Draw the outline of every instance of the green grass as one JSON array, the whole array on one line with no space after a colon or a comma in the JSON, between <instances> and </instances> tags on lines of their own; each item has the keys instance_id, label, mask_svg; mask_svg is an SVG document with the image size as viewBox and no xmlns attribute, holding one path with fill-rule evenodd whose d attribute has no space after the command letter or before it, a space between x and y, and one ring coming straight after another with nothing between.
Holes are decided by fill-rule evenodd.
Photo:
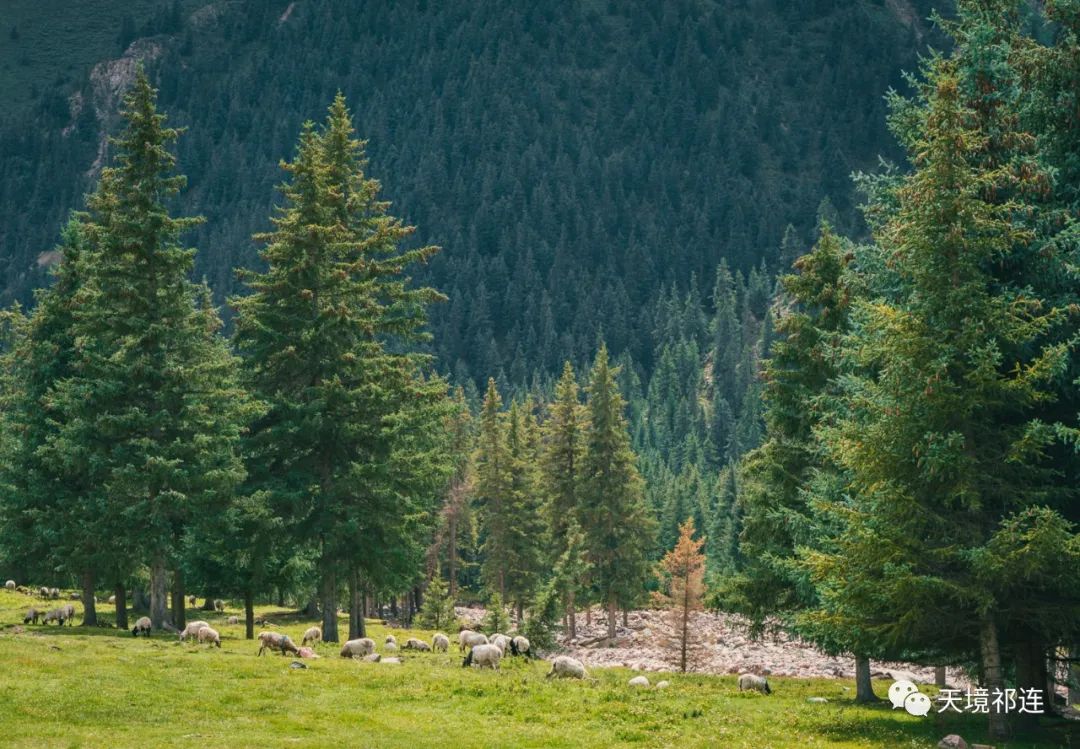
<instances>
[{"instance_id":1,"label":"green grass","mask_svg":"<svg viewBox=\"0 0 1080 749\"><path fill-rule=\"evenodd\" d=\"M546 663L513 659L499 672L463 669L455 647L450 654L404 654L400 666L341 660L334 645L318 646L322 659L307 661L308 670L290 670L291 657L257 656L257 642L244 640L242 627L224 625L226 615L199 613L223 633L222 649L180 643L163 633L146 640L113 630L28 626L19 634L13 626L33 599L0 590L0 745L7 747L170 747L174 746L343 747L747 747L856 747L930 749L945 733L959 733L970 741L982 738L982 720L969 716L915 718L884 706L854 706L850 681L771 678L774 695L739 694L733 677L648 674L651 680L669 678L671 689L633 690L625 685L632 672L624 669L592 669L597 683L546 680ZM1080 745L1057 723L1038 739L997 745L1002 749ZM309 622L263 607L280 624L275 628L298 639ZM390 630L402 641L413 634L430 640L430 631L393 629L372 623L368 632L379 644ZM828 696L829 704L807 704L809 696ZM883 695L889 684L881 682L876 689Z\"/></svg>"}]
</instances>

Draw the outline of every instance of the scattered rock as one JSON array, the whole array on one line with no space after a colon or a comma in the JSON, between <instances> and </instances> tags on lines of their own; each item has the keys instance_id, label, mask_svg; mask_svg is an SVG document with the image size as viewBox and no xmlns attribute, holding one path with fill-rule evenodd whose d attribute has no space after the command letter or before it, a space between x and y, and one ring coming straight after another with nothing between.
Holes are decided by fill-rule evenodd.
<instances>
[{"instance_id":1,"label":"scattered rock","mask_svg":"<svg viewBox=\"0 0 1080 749\"><path fill-rule=\"evenodd\" d=\"M307 665L299 661L292 661L289 667L293 669L307 669L308 667Z\"/></svg>"},{"instance_id":2,"label":"scattered rock","mask_svg":"<svg viewBox=\"0 0 1080 749\"><path fill-rule=\"evenodd\" d=\"M369 662L377 663L381 661L382 657L379 653L373 653L366 656L364 656L362 660Z\"/></svg>"},{"instance_id":3,"label":"scattered rock","mask_svg":"<svg viewBox=\"0 0 1080 749\"><path fill-rule=\"evenodd\" d=\"M55 645L51 645L48 647L52 650L60 651L61 649L59 646Z\"/></svg>"},{"instance_id":4,"label":"scattered rock","mask_svg":"<svg viewBox=\"0 0 1080 749\"><path fill-rule=\"evenodd\" d=\"M400 658L394 657L387 658L382 658L380 662L384 664L401 664L402 662Z\"/></svg>"},{"instance_id":5,"label":"scattered rock","mask_svg":"<svg viewBox=\"0 0 1080 749\"><path fill-rule=\"evenodd\" d=\"M969 749L967 742L960 736L955 734L950 734L941 739L937 745L938 749Z\"/></svg>"},{"instance_id":6,"label":"scattered rock","mask_svg":"<svg viewBox=\"0 0 1080 749\"><path fill-rule=\"evenodd\" d=\"M655 685L657 689L664 689L670 686L670 682L666 680L662 680Z\"/></svg>"},{"instance_id":7,"label":"scattered rock","mask_svg":"<svg viewBox=\"0 0 1080 749\"><path fill-rule=\"evenodd\" d=\"M637 676L632 678L628 681L628 685L634 687L648 687L650 683L647 677L643 676Z\"/></svg>"},{"instance_id":8,"label":"scattered rock","mask_svg":"<svg viewBox=\"0 0 1080 749\"><path fill-rule=\"evenodd\" d=\"M828 699L824 697L810 697L805 701L808 703L821 704L828 703Z\"/></svg>"}]
</instances>

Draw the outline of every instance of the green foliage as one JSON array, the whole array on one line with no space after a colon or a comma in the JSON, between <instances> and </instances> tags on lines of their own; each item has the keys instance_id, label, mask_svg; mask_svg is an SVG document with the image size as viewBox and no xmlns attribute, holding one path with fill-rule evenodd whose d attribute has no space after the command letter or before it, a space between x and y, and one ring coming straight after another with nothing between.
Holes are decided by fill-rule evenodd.
<instances>
[{"instance_id":1,"label":"green foliage","mask_svg":"<svg viewBox=\"0 0 1080 749\"><path fill-rule=\"evenodd\" d=\"M484 631L491 634L498 633L506 634L510 629L510 620L502 597L496 590L491 596L488 602L486 615L482 623L482 627Z\"/></svg>"},{"instance_id":2,"label":"green foliage","mask_svg":"<svg viewBox=\"0 0 1080 749\"><path fill-rule=\"evenodd\" d=\"M454 600L449 594L447 583L437 575L428 582L422 607L419 613L421 623L423 627L436 630L451 629L450 625L455 621Z\"/></svg>"}]
</instances>

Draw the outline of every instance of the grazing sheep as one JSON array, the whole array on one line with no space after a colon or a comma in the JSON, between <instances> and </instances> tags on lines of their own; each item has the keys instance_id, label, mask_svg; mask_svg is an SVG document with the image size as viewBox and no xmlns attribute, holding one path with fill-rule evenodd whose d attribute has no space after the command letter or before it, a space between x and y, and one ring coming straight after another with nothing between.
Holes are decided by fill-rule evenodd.
<instances>
[{"instance_id":1,"label":"grazing sheep","mask_svg":"<svg viewBox=\"0 0 1080 749\"><path fill-rule=\"evenodd\" d=\"M518 635L512 638L510 642L510 647L512 655L517 656L524 656L529 657L532 655L531 650L531 644L529 640L523 636Z\"/></svg>"},{"instance_id":2,"label":"grazing sheep","mask_svg":"<svg viewBox=\"0 0 1080 749\"><path fill-rule=\"evenodd\" d=\"M45 614L42 623L43 625L56 620L60 626L63 626L65 619L63 610L59 608L52 610Z\"/></svg>"},{"instance_id":3,"label":"grazing sheep","mask_svg":"<svg viewBox=\"0 0 1080 749\"><path fill-rule=\"evenodd\" d=\"M309 641L313 643L320 642L322 639L322 634L321 629L317 626L312 626L305 631L302 642L302 646L306 646Z\"/></svg>"},{"instance_id":4,"label":"grazing sheep","mask_svg":"<svg viewBox=\"0 0 1080 749\"><path fill-rule=\"evenodd\" d=\"M38 594L40 598L48 599L50 594L50 590L47 586L43 586L39 588Z\"/></svg>"},{"instance_id":5,"label":"grazing sheep","mask_svg":"<svg viewBox=\"0 0 1080 749\"><path fill-rule=\"evenodd\" d=\"M213 603L215 612L224 612L225 608L225 604L223 600L219 599L215 599Z\"/></svg>"},{"instance_id":6,"label":"grazing sheep","mask_svg":"<svg viewBox=\"0 0 1080 749\"><path fill-rule=\"evenodd\" d=\"M552 662L552 666L545 678L568 678L585 679L589 678L582 662L574 658L567 656L558 656Z\"/></svg>"},{"instance_id":7,"label":"grazing sheep","mask_svg":"<svg viewBox=\"0 0 1080 749\"><path fill-rule=\"evenodd\" d=\"M432 645L434 651L446 653L448 650L449 644L449 640L447 636L441 633L437 633L433 638Z\"/></svg>"},{"instance_id":8,"label":"grazing sheep","mask_svg":"<svg viewBox=\"0 0 1080 749\"><path fill-rule=\"evenodd\" d=\"M655 685L657 689L664 689L670 687L670 682L666 680L661 680Z\"/></svg>"},{"instance_id":9,"label":"grazing sheep","mask_svg":"<svg viewBox=\"0 0 1080 749\"><path fill-rule=\"evenodd\" d=\"M32 607L28 611L24 618L24 624L28 624L32 621L35 625L38 624L38 619L44 614L36 609L37 608Z\"/></svg>"},{"instance_id":10,"label":"grazing sheep","mask_svg":"<svg viewBox=\"0 0 1080 749\"><path fill-rule=\"evenodd\" d=\"M409 638L404 645L403 649L415 650L427 652L431 650L430 644L422 640L414 638Z\"/></svg>"},{"instance_id":11,"label":"grazing sheep","mask_svg":"<svg viewBox=\"0 0 1080 749\"><path fill-rule=\"evenodd\" d=\"M150 636L152 626L150 617L143 616L136 621L132 630L133 637L141 633L145 636Z\"/></svg>"},{"instance_id":12,"label":"grazing sheep","mask_svg":"<svg viewBox=\"0 0 1080 749\"><path fill-rule=\"evenodd\" d=\"M391 634L386 636L384 644L390 644L397 645L397 641L394 635Z\"/></svg>"},{"instance_id":13,"label":"grazing sheep","mask_svg":"<svg viewBox=\"0 0 1080 749\"><path fill-rule=\"evenodd\" d=\"M60 592L58 588L53 587L49 589L49 598L55 600L60 599Z\"/></svg>"},{"instance_id":14,"label":"grazing sheep","mask_svg":"<svg viewBox=\"0 0 1080 749\"><path fill-rule=\"evenodd\" d=\"M291 640L288 636L280 633L272 632L263 632L258 635L260 643L260 648L258 654L260 657L266 649L275 650L280 650L282 655L289 653L299 656L299 649Z\"/></svg>"},{"instance_id":15,"label":"grazing sheep","mask_svg":"<svg viewBox=\"0 0 1080 749\"><path fill-rule=\"evenodd\" d=\"M494 670L498 670L500 661L503 655L502 650L495 645L491 644L478 644L473 646L467 655L463 660L462 666L467 668L473 665L480 667L489 666Z\"/></svg>"},{"instance_id":16,"label":"grazing sheep","mask_svg":"<svg viewBox=\"0 0 1080 749\"><path fill-rule=\"evenodd\" d=\"M199 620L187 623L184 630L178 633L180 641L185 641L187 637L197 637L198 633L201 628L211 626L205 621Z\"/></svg>"},{"instance_id":17,"label":"grazing sheep","mask_svg":"<svg viewBox=\"0 0 1080 749\"><path fill-rule=\"evenodd\" d=\"M10 591L16 590L16 584L14 580L8 579L5 584L5 588Z\"/></svg>"},{"instance_id":18,"label":"grazing sheep","mask_svg":"<svg viewBox=\"0 0 1080 749\"><path fill-rule=\"evenodd\" d=\"M193 606L195 605L197 601L196 596L192 595L190 595L187 599L188 604Z\"/></svg>"},{"instance_id":19,"label":"grazing sheep","mask_svg":"<svg viewBox=\"0 0 1080 749\"><path fill-rule=\"evenodd\" d=\"M227 618L226 622L230 625L235 625L239 623L238 615L232 615Z\"/></svg>"},{"instance_id":20,"label":"grazing sheep","mask_svg":"<svg viewBox=\"0 0 1080 749\"><path fill-rule=\"evenodd\" d=\"M632 678L628 681L628 685L634 687L648 687L650 683L647 677L643 676L637 676Z\"/></svg>"},{"instance_id":21,"label":"grazing sheep","mask_svg":"<svg viewBox=\"0 0 1080 749\"><path fill-rule=\"evenodd\" d=\"M114 595L110 595L107 600L109 604L115 605L116 603L116 596Z\"/></svg>"},{"instance_id":22,"label":"grazing sheep","mask_svg":"<svg viewBox=\"0 0 1080 749\"><path fill-rule=\"evenodd\" d=\"M75 615L75 607L71 604L67 604L59 608L67 622L68 622L69 626L73 626L73 619Z\"/></svg>"},{"instance_id":23,"label":"grazing sheep","mask_svg":"<svg viewBox=\"0 0 1080 749\"><path fill-rule=\"evenodd\" d=\"M369 662L377 663L381 661L382 656L377 653L373 653L366 656L364 656L362 660Z\"/></svg>"},{"instance_id":24,"label":"grazing sheep","mask_svg":"<svg viewBox=\"0 0 1080 749\"><path fill-rule=\"evenodd\" d=\"M197 634L197 639L200 644L207 642L214 644L219 648L221 647L220 636L217 631L208 626L201 627Z\"/></svg>"},{"instance_id":25,"label":"grazing sheep","mask_svg":"<svg viewBox=\"0 0 1080 749\"><path fill-rule=\"evenodd\" d=\"M73 592L69 594L68 599L75 601L81 600L82 596L79 592Z\"/></svg>"},{"instance_id":26,"label":"grazing sheep","mask_svg":"<svg viewBox=\"0 0 1080 749\"><path fill-rule=\"evenodd\" d=\"M459 651L464 652L467 648L471 648L479 645L488 644L489 640L484 634L468 630L462 630L459 634Z\"/></svg>"},{"instance_id":27,"label":"grazing sheep","mask_svg":"<svg viewBox=\"0 0 1080 749\"><path fill-rule=\"evenodd\" d=\"M510 650L511 638L502 634L494 634L489 640L489 642L497 647L502 651L504 655Z\"/></svg>"},{"instance_id":28,"label":"grazing sheep","mask_svg":"<svg viewBox=\"0 0 1080 749\"><path fill-rule=\"evenodd\" d=\"M771 690L766 677L748 673L739 674L738 681L739 691L757 691L765 695L771 694Z\"/></svg>"},{"instance_id":29,"label":"grazing sheep","mask_svg":"<svg viewBox=\"0 0 1080 749\"><path fill-rule=\"evenodd\" d=\"M375 647L375 641L367 637L346 641L340 650L340 656L346 658L359 657L363 657L374 653Z\"/></svg>"},{"instance_id":30,"label":"grazing sheep","mask_svg":"<svg viewBox=\"0 0 1080 749\"><path fill-rule=\"evenodd\" d=\"M389 653L398 652L398 645L394 642L389 642L384 645L384 651Z\"/></svg>"}]
</instances>

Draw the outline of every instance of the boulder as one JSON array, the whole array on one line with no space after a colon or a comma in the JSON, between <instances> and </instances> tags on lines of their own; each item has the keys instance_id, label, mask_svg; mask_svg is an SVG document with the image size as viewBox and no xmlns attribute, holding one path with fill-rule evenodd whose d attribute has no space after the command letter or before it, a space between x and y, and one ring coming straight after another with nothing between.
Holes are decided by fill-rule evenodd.
<instances>
[{"instance_id":1,"label":"boulder","mask_svg":"<svg viewBox=\"0 0 1080 749\"><path fill-rule=\"evenodd\" d=\"M632 678L628 681L628 685L634 687L648 687L650 683L647 677L643 676L637 676Z\"/></svg>"},{"instance_id":2,"label":"boulder","mask_svg":"<svg viewBox=\"0 0 1080 749\"><path fill-rule=\"evenodd\" d=\"M942 738L937 745L938 749L969 749L969 746L965 740L960 736L956 734L951 734Z\"/></svg>"},{"instance_id":3,"label":"boulder","mask_svg":"<svg viewBox=\"0 0 1080 749\"><path fill-rule=\"evenodd\" d=\"M670 682L666 680L661 680L655 685L657 689L664 689L670 686Z\"/></svg>"}]
</instances>

